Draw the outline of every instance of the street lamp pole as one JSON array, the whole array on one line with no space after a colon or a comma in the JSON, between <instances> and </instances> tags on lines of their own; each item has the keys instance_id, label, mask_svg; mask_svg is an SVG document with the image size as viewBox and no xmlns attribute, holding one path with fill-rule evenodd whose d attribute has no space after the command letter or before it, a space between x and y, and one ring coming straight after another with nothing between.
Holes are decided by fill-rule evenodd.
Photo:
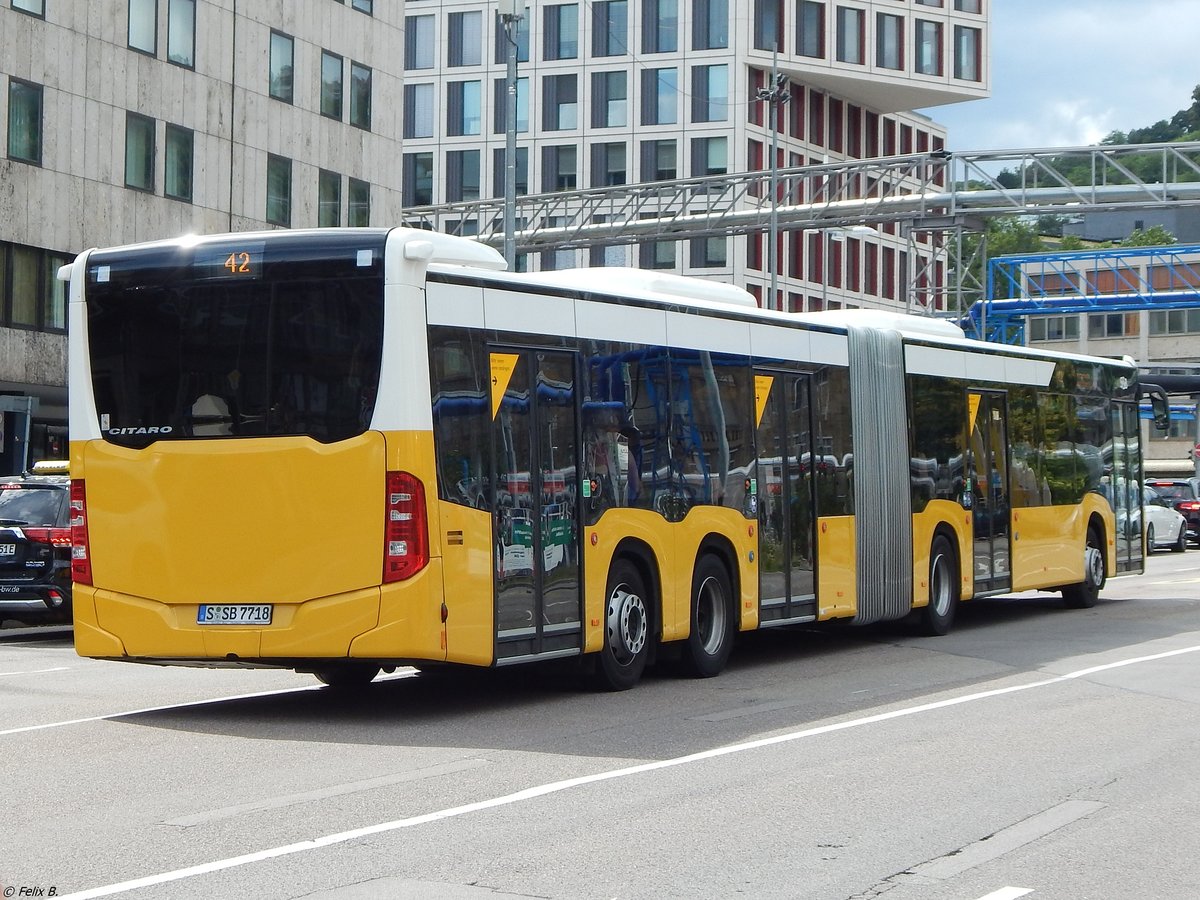
<instances>
[{"instance_id":1,"label":"street lamp pole","mask_svg":"<svg viewBox=\"0 0 1200 900\"><path fill-rule=\"evenodd\" d=\"M516 152L517 116L517 29L519 21L523 18L523 0L499 0L499 13L505 29L507 70L506 75L505 113L506 137L503 226L504 234L504 255L509 271L514 271L516 262L515 235L516 174L517 170Z\"/></svg>"},{"instance_id":2,"label":"street lamp pole","mask_svg":"<svg viewBox=\"0 0 1200 900\"><path fill-rule=\"evenodd\" d=\"M778 46L777 42L772 61L771 88L761 88L757 91L756 100L769 103L769 126L771 131L770 154L770 203L769 242L767 262L770 280L770 299L766 308L775 308L777 303L778 265L777 253L778 245L778 137L778 107L790 101L790 95L784 88L788 77L777 70Z\"/></svg>"}]
</instances>

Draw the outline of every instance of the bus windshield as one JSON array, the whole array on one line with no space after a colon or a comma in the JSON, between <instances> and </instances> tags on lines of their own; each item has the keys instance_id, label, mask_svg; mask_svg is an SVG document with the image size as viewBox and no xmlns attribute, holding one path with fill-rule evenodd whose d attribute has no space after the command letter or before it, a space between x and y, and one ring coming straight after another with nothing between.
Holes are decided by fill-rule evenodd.
<instances>
[{"instance_id":1,"label":"bus windshield","mask_svg":"<svg viewBox=\"0 0 1200 900\"><path fill-rule=\"evenodd\" d=\"M381 355L383 306L382 248L380 238L358 236L311 253L302 237L270 245L269 258L262 240L181 249L152 247L111 259L98 252L88 261L88 343L98 422L107 441L140 448L157 440L304 435L326 444L362 434L372 415Z\"/></svg>"}]
</instances>

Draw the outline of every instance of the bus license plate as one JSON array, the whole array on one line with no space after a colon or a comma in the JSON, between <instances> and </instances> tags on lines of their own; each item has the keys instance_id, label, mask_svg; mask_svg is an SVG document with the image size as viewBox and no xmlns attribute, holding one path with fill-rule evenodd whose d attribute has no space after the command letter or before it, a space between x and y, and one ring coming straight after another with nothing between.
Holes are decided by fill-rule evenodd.
<instances>
[{"instance_id":1,"label":"bus license plate","mask_svg":"<svg viewBox=\"0 0 1200 900\"><path fill-rule=\"evenodd\" d=\"M16 546L14 543L2 543L0 546L0 557L11 557L15 556Z\"/></svg>"},{"instance_id":2,"label":"bus license plate","mask_svg":"<svg viewBox=\"0 0 1200 900\"><path fill-rule=\"evenodd\" d=\"M198 606L197 623L204 625L269 625L272 620L272 604L203 604Z\"/></svg>"}]
</instances>

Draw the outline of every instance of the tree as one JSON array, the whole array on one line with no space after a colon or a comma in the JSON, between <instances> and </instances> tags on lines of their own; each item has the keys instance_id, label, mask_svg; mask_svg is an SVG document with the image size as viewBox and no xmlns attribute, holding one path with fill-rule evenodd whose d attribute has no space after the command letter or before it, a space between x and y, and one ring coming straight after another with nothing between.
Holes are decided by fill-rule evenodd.
<instances>
[{"instance_id":1,"label":"tree","mask_svg":"<svg viewBox=\"0 0 1200 900\"><path fill-rule=\"evenodd\" d=\"M1174 235L1161 225L1154 225L1147 229L1138 229L1134 231L1125 239L1118 244L1122 247L1149 247L1175 244L1177 240Z\"/></svg>"}]
</instances>

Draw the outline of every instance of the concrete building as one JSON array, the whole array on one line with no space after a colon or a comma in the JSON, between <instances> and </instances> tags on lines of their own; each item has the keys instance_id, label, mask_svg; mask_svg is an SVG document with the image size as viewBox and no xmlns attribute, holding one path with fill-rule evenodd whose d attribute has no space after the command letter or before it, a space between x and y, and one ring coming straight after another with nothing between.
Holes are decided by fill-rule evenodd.
<instances>
[{"instance_id":1,"label":"concrete building","mask_svg":"<svg viewBox=\"0 0 1200 900\"><path fill-rule=\"evenodd\" d=\"M945 129L913 110L989 96L988 11L984 0L545 0L528 0L518 28L517 192L534 193L769 169L774 110L778 164L783 167L942 150ZM406 208L504 195L506 35L495 7L469 0L409 0L406 5L403 188ZM633 265L715 277L746 287L766 306L800 311L847 306L902 307L910 261L945 276L939 264L907 260L907 242L893 225L870 234L839 232L785 233L778 242L777 295L771 298L766 236L649 242L636 246L546 252L517 262L533 270L588 265ZM758 98L775 87L773 64L781 74L788 101L771 103Z\"/></svg>"},{"instance_id":2,"label":"concrete building","mask_svg":"<svg viewBox=\"0 0 1200 900\"><path fill-rule=\"evenodd\" d=\"M269 3L220 0L3 0L0 11L0 354L0 474L19 468L25 457L26 411L32 411L29 458L65 454L65 292L54 273L79 250L178 235L281 226L366 225L400 220L400 57L403 4L370 0L293 0Z\"/></svg>"}]
</instances>

